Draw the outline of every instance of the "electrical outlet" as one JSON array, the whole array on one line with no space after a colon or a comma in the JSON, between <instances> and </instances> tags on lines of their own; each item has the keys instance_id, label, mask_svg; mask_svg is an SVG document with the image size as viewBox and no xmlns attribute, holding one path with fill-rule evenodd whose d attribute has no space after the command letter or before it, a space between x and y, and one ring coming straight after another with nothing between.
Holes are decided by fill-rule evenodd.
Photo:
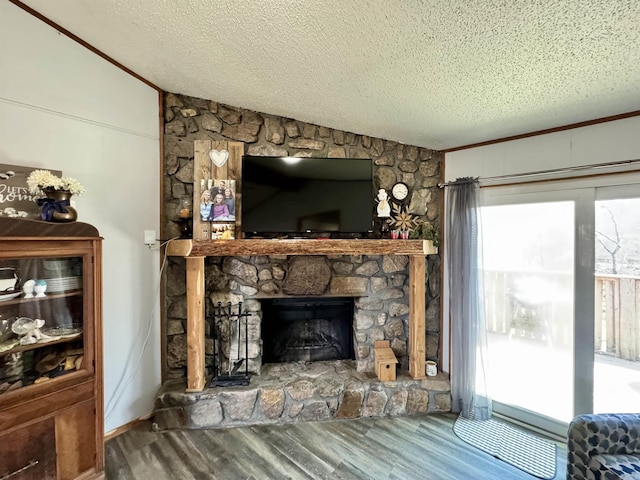
<instances>
[{"instance_id":1,"label":"electrical outlet","mask_svg":"<svg viewBox=\"0 0 640 480\"><path fill-rule=\"evenodd\" d=\"M156 234L155 230L144 230L144 244L147 245L154 245L156 242Z\"/></svg>"}]
</instances>

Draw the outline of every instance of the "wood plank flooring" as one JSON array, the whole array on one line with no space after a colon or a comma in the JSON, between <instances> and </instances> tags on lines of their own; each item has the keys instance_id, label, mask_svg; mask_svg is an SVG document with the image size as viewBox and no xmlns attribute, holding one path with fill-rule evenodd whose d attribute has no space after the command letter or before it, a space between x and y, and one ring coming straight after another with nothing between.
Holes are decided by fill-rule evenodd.
<instances>
[{"instance_id":1,"label":"wood plank flooring","mask_svg":"<svg viewBox=\"0 0 640 480\"><path fill-rule=\"evenodd\" d=\"M452 430L456 414L432 414L412 417L375 418L209 430L191 430L152 432L149 422L106 442L106 478L112 480L243 480L320 479L369 480L378 479L401 480L472 480L529 480L535 478L461 441ZM566 470L566 447L558 442L558 453L556 479L564 479Z\"/></svg>"}]
</instances>

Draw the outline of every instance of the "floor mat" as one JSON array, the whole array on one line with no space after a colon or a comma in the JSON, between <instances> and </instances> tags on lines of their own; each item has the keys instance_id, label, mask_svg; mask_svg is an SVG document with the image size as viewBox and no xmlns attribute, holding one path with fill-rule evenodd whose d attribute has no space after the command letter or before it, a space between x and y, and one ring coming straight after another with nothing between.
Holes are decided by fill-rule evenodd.
<instances>
[{"instance_id":1,"label":"floor mat","mask_svg":"<svg viewBox=\"0 0 640 480\"><path fill-rule=\"evenodd\" d=\"M481 421L467 419L459 416L453 427L454 432L460 439L473 446L534 476L544 479L553 479L556 474L556 447L553 443L493 419Z\"/></svg>"}]
</instances>

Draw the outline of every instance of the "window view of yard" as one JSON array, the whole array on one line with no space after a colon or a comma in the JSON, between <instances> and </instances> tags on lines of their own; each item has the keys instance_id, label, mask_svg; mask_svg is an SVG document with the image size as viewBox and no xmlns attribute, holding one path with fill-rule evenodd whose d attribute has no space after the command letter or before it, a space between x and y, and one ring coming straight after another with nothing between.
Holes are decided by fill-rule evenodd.
<instances>
[{"instance_id":1,"label":"window view of yard","mask_svg":"<svg viewBox=\"0 0 640 480\"><path fill-rule=\"evenodd\" d=\"M596 230L595 326L594 411L598 413L613 412L637 412L640 404L640 219L638 215L640 208L640 199L596 201Z\"/></svg>"}]
</instances>

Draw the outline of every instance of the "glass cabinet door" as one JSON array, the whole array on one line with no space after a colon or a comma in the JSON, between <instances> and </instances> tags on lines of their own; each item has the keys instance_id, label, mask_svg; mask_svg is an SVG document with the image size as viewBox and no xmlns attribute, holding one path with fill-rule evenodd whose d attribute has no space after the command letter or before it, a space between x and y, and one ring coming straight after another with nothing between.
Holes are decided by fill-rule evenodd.
<instances>
[{"instance_id":1,"label":"glass cabinet door","mask_svg":"<svg viewBox=\"0 0 640 480\"><path fill-rule=\"evenodd\" d=\"M85 369L84 327L85 303L83 284L83 256L38 257L24 258L0 258L0 399L8 393L27 386L47 382Z\"/></svg>"}]
</instances>

